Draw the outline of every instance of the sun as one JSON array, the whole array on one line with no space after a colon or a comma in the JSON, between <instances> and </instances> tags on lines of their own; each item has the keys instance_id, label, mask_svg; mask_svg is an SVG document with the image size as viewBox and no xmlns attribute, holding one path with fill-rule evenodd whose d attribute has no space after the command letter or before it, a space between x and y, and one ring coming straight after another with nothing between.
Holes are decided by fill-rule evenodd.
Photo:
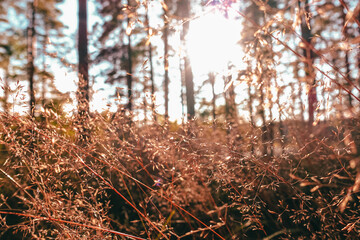
<instances>
[{"instance_id":1,"label":"sun","mask_svg":"<svg viewBox=\"0 0 360 240\"><path fill-rule=\"evenodd\" d=\"M241 22L231 17L225 17L223 12L216 9L214 9L191 21L187 38L187 49L190 59L193 71L195 75L206 75L211 72L219 73L226 70L229 63L235 64L241 60L243 53L241 46L237 43L240 39L241 27Z\"/></svg>"}]
</instances>

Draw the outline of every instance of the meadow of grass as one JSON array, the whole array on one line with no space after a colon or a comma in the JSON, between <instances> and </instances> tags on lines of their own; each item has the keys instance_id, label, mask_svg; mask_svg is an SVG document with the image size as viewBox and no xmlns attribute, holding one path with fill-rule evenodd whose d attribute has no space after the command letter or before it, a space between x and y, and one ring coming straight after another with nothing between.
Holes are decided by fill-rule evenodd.
<instances>
[{"instance_id":1,"label":"meadow of grass","mask_svg":"<svg viewBox=\"0 0 360 240\"><path fill-rule=\"evenodd\" d=\"M0 114L0 239L356 239L360 237L360 211L359 207L360 161L356 149L358 121L335 121L323 123L317 129L328 129L328 133L306 130L306 124L289 120L285 122L287 134L280 133L278 128L274 138L269 140L268 149L264 155L262 133L258 128L245 124L234 126L229 130L224 122L215 126L195 121L181 125L174 123L165 124L151 123L141 125L120 114L105 113L92 115L88 124L89 140L78 144L78 123L75 118L46 109L35 120L25 116Z\"/></svg>"}]
</instances>

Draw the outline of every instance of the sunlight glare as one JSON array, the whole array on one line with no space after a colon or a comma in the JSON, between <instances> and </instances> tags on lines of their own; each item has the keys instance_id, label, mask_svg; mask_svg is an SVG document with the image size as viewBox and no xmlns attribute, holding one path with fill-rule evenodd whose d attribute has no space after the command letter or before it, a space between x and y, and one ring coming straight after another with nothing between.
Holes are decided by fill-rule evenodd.
<instances>
[{"instance_id":1,"label":"sunlight glare","mask_svg":"<svg viewBox=\"0 0 360 240\"><path fill-rule=\"evenodd\" d=\"M187 41L187 47L193 69L196 74L202 75L210 72L214 72L218 73L222 71L226 70L229 62L235 62L240 59L243 54L238 42L240 38L241 24L237 21L233 19L225 17L223 13L214 9L214 10L190 22L190 26Z\"/></svg>"},{"instance_id":2,"label":"sunlight glare","mask_svg":"<svg viewBox=\"0 0 360 240\"><path fill-rule=\"evenodd\" d=\"M72 72L68 73L68 70L64 68L57 68L52 72L54 72L55 80L55 85L58 90L63 93L72 92L76 91L77 87L75 82L77 79L78 78L76 73L74 72Z\"/></svg>"}]
</instances>

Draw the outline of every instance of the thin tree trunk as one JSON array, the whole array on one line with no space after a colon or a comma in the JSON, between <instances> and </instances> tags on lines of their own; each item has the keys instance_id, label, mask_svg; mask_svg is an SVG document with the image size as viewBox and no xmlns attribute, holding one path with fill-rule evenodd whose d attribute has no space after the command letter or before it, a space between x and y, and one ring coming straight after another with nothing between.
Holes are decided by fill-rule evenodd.
<instances>
[{"instance_id":1,"label":"thin tree trunk","mask_svg":"<svg viewBox=\"0 0 360 240\"><path fill-rule=\"evenodd\" d=\"M279 113L279 132L280 136L281 152L284 150L285 144L285 138L286 138L284 126L282 119L282 110L280 102L280 98L282 93L282 88L279 87L277 83L277 81L275 81L275 88L279 90L277 90L276 103L278 107ZM293 88L293 84L290 84L291 88L292 88ZM293 114L293 109L292 111L292 116ZM292 92L294 92L293 89L292 90Z\"/></svg>"},{"instance_id":2,"label":"thin tree trunk","mask_svg":"<svg viewBox=\"0 0 360 240\"><path fill-rule=\"evenodd\" d=\"M298 80L298 85L297 98L299 99L300 117L301 122L303 123L305 122L304 115L304 104L302 98L302 92L303 94L302 87L302 83L299 76L299 67L298 62L295 62L293 66L294 66L294 78ZM294 104L293 109L295 106L295 95L294 98Z\"/></svg>"},{"instance_id":3,"label":"thin tree trunk","mask_svg":"<svg viewBox=\"0 0 360 240\"><path fill-rule=\"evenodd\" d=\"M128 103L127 108L131 113L133 106L133 101L132 86L133 80L132 71L132 67L133 63L132 62L132 57L131 34L132 33L128 34L128 43L127 47L128 59L127 79L128 97ZM130 20L131 19L127 18L128 28L130 25ZM130 4L129 0L128 2L128 6Z\"/></svg>"},{"instance_id":4,"label":"thin tree trunk","mask_svg":"<svg viewBox=\"0 0 360 240\"><path fill-rule=\"evenodd\" d=\"M215 85L215 75L212 71L210 74L209 72L209 79L212 89L212 110L213 120L213 124L215 127L216 113L216 102Z\"/></svg>"},{"instance_id":5,"label":"thin tree trunk","mask_svg":"<svg viewBox=\"0 0 360 240\"><path fill-rule=\"evenodd\" d=\"M151 107L153 118L155 122L157 121L157 117L155 109L155 86L153 62L152 49L152 45L153 44L149 43L149 50L148 48L149 56L150 72L151 90Z\"/></svg>"},{"instance_id":6,"label":"thin tree trunk","mask_svg":"<svg viewBox=\"0 0 360 240\"><path fill-rule=\"evenodd\" d=\"M188 117L189 119L193 119L195 116L195 109L194 105L195 105L194 93L194 89L193 76L189 58L187 57L189 56L185 56L184 60L185 80L186 93L187 111Z\"/></svg>"},{"instance_id":7,"label":"thin tree trunk","mask_svg":"<svg viewBox=\"0 0 360 240\"><path fill-rule=\"evenodd\" d=\"M264 104L265 106L264 98L263 85L264 84L260 83L260 89L259 87L260 95L260 101L259 105L260 107L260 111L259 111L262 121L262 128L261 126L262 132L262 145L263 147L262 152L263 156L266 156L268 151L268 134L266 120L265 115L265 111Z\"/></svg>"},{"instance_id":8,"label":"thin tree trunk","mask_svg":"<svg viewBox=\"0 0 360 240\"><path fill-rule=\"evenodd\" d=\"M9 63L7 62L5 71L4 82L4 91L3 108L5 113L8 114L9 112L9 105L8 101L9 97L9 92L10 88L9 83Z\"/></svg>"},{"instance_id":9,"label":"thin tree trunk","mask_svg":"<svg viewBox=\"0 0 360 240\"><path fill-rule=\"evenodd\" d=\"M342 9L342 13L343 27L344 25L342 33L343 35L343 41L347 41L348 39L348 28L346 24L346 11L345 7L341 4ZM351 82L352 80L350 74L350 70L349 55L347 50L345 50L345 71L346 71L345 75ZM348 93L348 103L351 110L353 106L352 100L352 97L350 93ZM349 83L347 83L348 87L351 87ZM349 90L351 90L350 88Z\"/></svg>"},{"instance_id":10,"label":"thin tree trunk","mask_svg":"<svg viewBox=\"0 0 360 240\"><path fill-rule=\"evenodd\" d=\"M249 98L248 103L248 108L250 120L251 129L251 133L255 125L254 121L253 108L252 106L253 102L253 96L251 92L251 84L249 80L248 85L248 94ZM250 144L251 148L251 152L253 155L254 151L254 144L252 140Z\"/></svg>"},{"instance_id":11,"label":"thin tree trunk","mask_svg":"<svg viewBox=\"0 0 360 240\"><path fill-rule=\"evenodd\" d=\"M168 43L168 25L167 14L167 10L164 8L163 18L164 22L163 38L164 44L164 82L165 102L165 119L167 122L169 115L169 73L168 69L169 65L168 60L168 52L169 48Z\"/></svg>"},{"instance_id":12,"label":"thin tree trunk","mask_svg":"<svg viewBox=\"0 0 360 240\"><path fill-rule=\"evenodd\" d=\"M273 108L272 95L271 91L269 94L269 92L271 88L270 86L267 86L267 99L269 102L269 114L270 122L267 126L268 143L270 150L270 156L273 156L274 152L274 127L272 110Z\"/></svg>"},{"instance_id":13,"label":"thin tree trunk","mask_svg":"<svg viewBox=\"0 0 360 240\"><path fill-rule=\"evenodd\" d=\"M188 119L193 119L195 116L195 103L194 90L193 75L190 63L190 60L187 51L185 50L184 62L185 80L186 93L187 107L187 111ZM182 36L182 42L185 42L185 39L187 35L189 28L189 20L188 22L190 15L190 4L189 0L182 0L181 3L182 10L183 14L183 17L185 21L183 24L182 33L181 38Z\"/></svg>"},{"instance_id":14,"label":"thin tree trunk","mask_svg":"<svg viewBox=\"0 0 360 240\"><path fill-rule=\"evenodd\" d=\"M345 68L346 73L346 77L351 81L352 81L352 79L350 75L350 69L349 56L348 51L345 51L345 64L346 70ZM351 94L351 92L348 92L348 100L349 108L351 109L353 108L353 104L352 99L353 101ZM348 87L352 88L349 83L347 83ZM351 89L348 90L351 91Z\"/></svg>"},{"instance_id":15,"label":"thin tree trunk","mask_svg":"<svg viewBox=\"0 0 360 240\"><path fill-rule=\"evenodd\" d=\"M146 126L147 122L147 100L145 94L143 98L143 102L144 118L144 123ZM145 93L147 89L146 84L145 82L144 84L144 88L143 92Z\"/></svg>"},{"instance_id":16,"label":"thin tree trunk","mask_svg":"<svg viewBox=\"0 0 360 240\"><path fill-rule=\"evenodd\" d=\"M299 98L300 110L300 118L303 123L305 122L305 121L304 114L305 116L304 108L304 104L302 99L303 91L302 83L303 82L299 81L298 97Z\"/></svg>"},{"instance_id":17,"label":"thin tree trunk","mask_svg":"<svg viewBox=\"0 0 360 240\"><path fill-rule=\"evenodd\" d=\"M360 156L360 127L359 120L357 119L353 119L352 121L352 125L351 125L353 129L352 128L351 134L355 144L357 152L356 155L359 156ZM358 71L358 85L360 88L360 53L359 51L357 55ZM360 23L360 13L358 13L357 18L357 19ZM358 26L358 30L360 34L360 26ZM360 94L359 95L360 97Z\"/></svg>"},{"instance_id":18,"label":"thin tree trunk","mask_svg":"<svg viewBox=\"0 0 360 240\"><path fill-rule=\"evenodd\" d=\"M185 109L185 105L184 88L184 77L185 79L184 74L184 68L183 68L181 56L179 56L179 67L180 73L181 89L181 93L180 91L181 98L182 114L182 123L184 123ZM183 44L182 42L181 44Z\"/></svg>"},{"instance_id":19,"label":"thin tree trunk","mask_svg":"<svg viewBox=\"0 0 360 240\"><path fill-rule=\"evenodd\" d=\"M311 45L311 41L313 37L310 28L310 17L307 16L310 14L308 0L305 0L303 9L305 11L301 18L301 33L302 37L305 42L305 46L303 52L305 59L306 57L305 68L305 72L309 88L308 97L308 109L309 120L308 122L310 128L314 121L315 110L317 102L316 83L315 75L313 67L314 59L314 52L310 49L308 45ZM301 2L302 1L298 0L298 5L301 10Z\"/></svg>"},{"instance_id":20,"label":"thin tree trunk","mask_svg":"<svg viewBox=\"0 0 360 240\"><path fill-rule=\"evenodd\" d=\"M226 120L228 124L227 133L229 134L237 118L237 114L236 109L237 109L235 101L235 93L234 88L235 90L232 80L232 76L230 75L226 77L224 77L224 84L227 88L225 92L224 91L225 105L225 110Z\"/></svg>"},{"instance_id":21,"label":"thin tree trunk","mask_svg":"<svg viewBox=\"0 0 360 240\"><path fill-rule=\"evenodd\" d=\"M228 123L229 120L230 112L229 99L228 94L229 96L228 92L229 94L228 89L227 91L223 91L223 95L225 102L225 118ZM228 78L224 76L223 75L224 86L227 86L228 82Z\"/></svg>"},{"instance_id":22,"label":"thin tree trunk","mask_svg":"<svg viewBox=\"0 0 360 240\"><path fill-rule=\"evenodd\" d=\"M233 83L234 82L231 83L231 85L228 90L229 92L229 105L230 115L231 119L230 119L232 123L235 123L237 120L238 115L237 114L237 107L235 99L236 97L235 91L235 87ZM232 80L232 76L229 76L229 82L231 82Z\"/></svg>"},{"instance_id":23,"label":"thin tree trunk","mask_svg":"<svg viewBox=\"0 0 360 240\"><path fill-rule=\"evenodd\" d=\"M295 118L295 112L296 100L295 89L294 85L296 84L293 83L289 83L289 84L291 91L294 94L291 94L291 99L290 110L292 118ZM279 104L279 108L280 110L280 106Z\"/></svg>"},{"instance_id":24,"label":"thin tree trunk","mask_svg":"<svg viewBox=\"0 0 360 240\"><path fill-rule=\"evenodd\" d=\"M252 105L253 101L252 103L253 99L253 96L251 92L251 85L249 81L248 86L248 94L249 98L248 103L248 108L250 120L250 124L253 126L254 126L254 122L253 109Z\"/></svg>"},{"instance_id":25,"label":"thin tree trunk","mask_svg":"<svg viewBox=\"0 0 360 240\"><path fill-rule=\"evenodd\" d=\"M44 74L42 76L42 89L41 94L42 106L44 107L46 103L46 90L47 80L47 76L45 76L47 68L46 65L46 55L47 47L48 29L46 25L45 28L45 34L43 44L43 72Z\"/></svg>"},{"instance_id":26,"label":"thin tree trunk","mask_svg":"<svg viewBox=\"0 0 360 240\"><path fill-rule=\"evenodd\" d=\"M87 27L87 0L79 0L79 9L78 44L78 54L79 62L78 69L79 73L78 94L78 110L80 129L80 142L84 142L88 140L89 134L88 126L89 110L89 87L88 64L88 50Z\"/></svg>"},{"instance_id":27,"label":"thin tree trunk","mask_svg":"<svg viewBox=\"0 0 360 240\"><path fill-rule=\"evenodd\" d=\"M148 53L150 69L150 73L151 89L151 107L153 118L156 123L157 120L157 116L155 110L155 89L154 74L152 50L152 44L150 40L148 47ZM146 26L148 30L148 37L151 37L152 32L151 31L149 20L148 11L148 4L146 7L146 16L145 14L146 20Z\"/></svg>"},{"instance_id":28,"label":"thin tree trunk","mask_svg":"<svg viewBox=\"0 0 360 240\"><path fill-rule=\"evenodd\" d=\"M30 4L30 14L29 25L27 31L27 56L28 64L27 68L28 72L29 85L30 103L29 101L30 111L30 116L34 117L35 105L35 99L34 82L34 78L35 68L34 64L35 54L35 38L36 34L35 29L35 21L37 0L33 0Z\"/></svg>"}]
</instances>

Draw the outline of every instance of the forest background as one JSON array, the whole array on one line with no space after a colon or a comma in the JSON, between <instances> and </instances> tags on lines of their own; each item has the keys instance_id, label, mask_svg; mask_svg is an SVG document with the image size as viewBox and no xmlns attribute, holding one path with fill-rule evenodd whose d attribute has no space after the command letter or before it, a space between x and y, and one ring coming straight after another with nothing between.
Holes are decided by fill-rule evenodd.
<instances>
[{"instance_id":1,"label":"forest background","mask_svg":"<svg viewBox=\"0 0 360 240\"><path fill-rule=\"evenodd\" d=\"M56 0L2 1L0 3L1 38L0 47L2 96L0 144L0 189L1 239L41 238L110 239L165 239L332 238L359 238L360 136L359 128L360 78L360 5L359 1L301 0L245 0L216 0L206 1L172 0L156 1L78 0L78 10L74 12L69 1ZM66 30L67 24L78 27L75 35ZM78 24L71 23L69 13L77 14ZM74 82L72 90L63 87Z\"/></svg>"}]
</instances>

